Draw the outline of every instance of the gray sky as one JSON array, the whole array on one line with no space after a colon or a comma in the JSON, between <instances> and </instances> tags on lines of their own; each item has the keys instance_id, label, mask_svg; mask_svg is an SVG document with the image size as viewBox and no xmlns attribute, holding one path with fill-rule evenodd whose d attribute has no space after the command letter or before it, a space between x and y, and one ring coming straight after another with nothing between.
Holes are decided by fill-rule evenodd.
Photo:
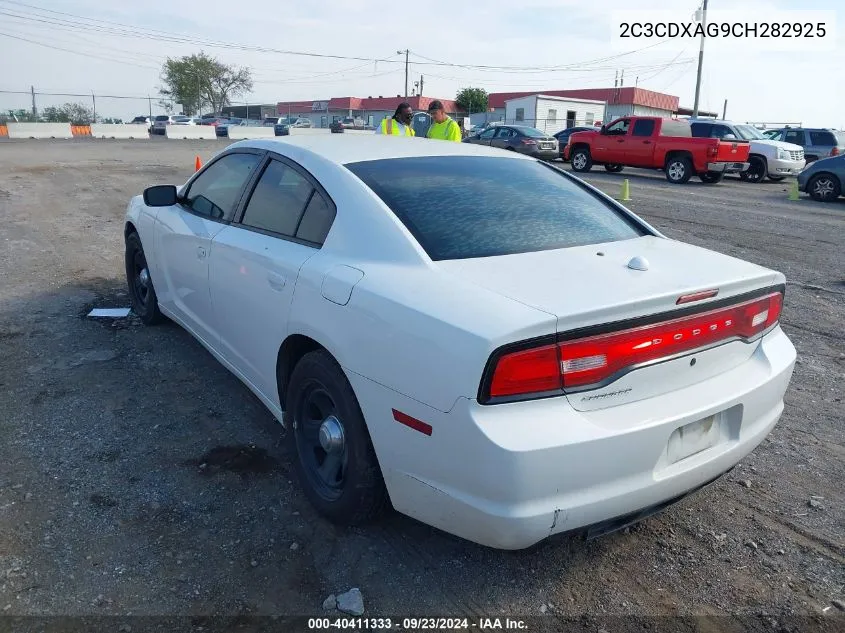
<instances>
[{"instance_id":1,"label":"gray sky","mask_svg":"<svg viewBox=\"0 0 845 633\"><path fill-rule=\"evenodd\" d=\"M245 3L217 0L151 0L113 5L91 0L0 0L0 90L57 92L133 96L138 100L96 99L99 115L126 118L149 111L144 95L152 94L154 115L162 61L202 50L224 62L251 67L255 81L251 104L300 99L327 99L334 96L393 96L404 92L404 62L396 50L411 49L411 83L425 75L425 95L452 99L460 87L479 86L490 92L612 87L615 71L624 71L625 83L680 96L681 104L692 107L699 41L661 44L607 61L593 61L620 55L619 43L611 41L611 12L616 9L658 10L666 8L666 0L488 0L458 3L448 2L388 3L371 0L299 2ZM844 28L827 37L831 51L767 51L753 45L730 46L707 40L700 107L721 112L724 99L728 99L728 118L745 121L793 122L845 128L841 73L845 60ZM710 8L740 7L761 21L786 9L833 11L844 25L845 5L841 0L767 1L710 0ZM0 94L0 109L29 108L32 102L27 95ZM38 108L70 101L92 101L88 98L38 96ZM321 58L283 54L281 50L363 58L370 61ZM102 32L117 26L75 19L70 15L134 26L119 34ZM691 19L699 0L678 0L679 14ZM460 66L532 67L528 70L490 70ZM635 41L631 48L641 48L657 40ZM242 47L274 49L263 53ZM425 58L457 66L428 63ZM568 67L554 71L542 69L554 66Z\"/></svg>"}]
</instances>

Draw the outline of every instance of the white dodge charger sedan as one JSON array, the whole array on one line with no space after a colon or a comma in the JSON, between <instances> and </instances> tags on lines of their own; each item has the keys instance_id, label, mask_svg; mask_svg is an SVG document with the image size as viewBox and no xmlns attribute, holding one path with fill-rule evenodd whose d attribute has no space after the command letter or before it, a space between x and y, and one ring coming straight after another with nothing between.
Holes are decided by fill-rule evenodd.
<instances>
[{"instance_id":1,"label":"white dodge charger sedan","mask_svg":"<svg viewBox=\"0 0 845 633\"><path fill-rule=\"evenodd\" d=\"M148 325L168 317L186 329L257 396L287 429L303 490L320 513L334 521L353 525L373 518L386 506L450 533L494 548L521 549L561 532L607 533L651 514L720 477L757 446L778 422L797 353L778 323L786 284L782 273L668 238L597 189L542 161L492 148L422 139L327 135L235 142L213 158L183 186L155 185L130 201L125 221L126 269L133 309Z\"/></svg>"}]
</instances>

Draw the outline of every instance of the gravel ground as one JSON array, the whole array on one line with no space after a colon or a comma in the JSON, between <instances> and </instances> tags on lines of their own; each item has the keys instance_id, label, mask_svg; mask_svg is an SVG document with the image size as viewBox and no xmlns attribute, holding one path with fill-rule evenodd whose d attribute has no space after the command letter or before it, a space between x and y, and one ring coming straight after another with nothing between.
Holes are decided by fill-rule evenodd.
<instances>
[{"instance_id":1,"label":"gravel ground","mask_svg":"<svg viewBox=\"0 0 845 633\"><path fill-rule=\"evenodd\" d=\"M788 182L749 185L730 178L717 185L670 186L659 172L590 173L585 179L615 195L624 177L630 178L633 209L670 236L782 270L789 280L782 324L800 352L783 419L766 441L735 470L704 491L627 530L593 541L561 538L524 552L499 552L470 544L393 513L377 525L356 529L338 529L318 517L298 489L283 444L283 430L247 389L177 325L145 328L134 318L105 323L84 317L91 307L128 306L123 275L122 218L128 198L154 182L184 182L198 154L206 162L226 141L151 141L3 141L0 147L0 599L0 630L15 616L117 616L112 630L128 630L128 616L337 615L321 607L326 597L360 587L368 616L538 617L527 630L558 630L560 617L607 616L607 632L627 626L681 628L680 622L652 616L698 616L688 630L801 630L845 627L845 475L842 382L845 377L845 280L841 247L845 244L845 201L827 205L787 199Z\"/></svg>"}]
</instances>

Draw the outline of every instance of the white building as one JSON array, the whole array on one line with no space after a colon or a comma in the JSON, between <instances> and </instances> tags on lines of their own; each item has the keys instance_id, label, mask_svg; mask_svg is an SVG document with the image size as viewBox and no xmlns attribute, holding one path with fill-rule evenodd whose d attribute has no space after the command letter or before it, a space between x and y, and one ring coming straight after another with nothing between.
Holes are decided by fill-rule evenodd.
<instances>
[{"instance_id":1,"label":"white building","mask_svg":"<svg viewBox=\"0 0 845 633\"><path fill-rule=\"evenodd\" d=\"M537 128L549 134L553 134L561 130L577 126L593 126L595 122L603 122L605 114L605 102L601 101L568 97L562 97L539 94L524 96L505 100L504 122L511 124L521 124Z\"/></svg>"}]
</instances>

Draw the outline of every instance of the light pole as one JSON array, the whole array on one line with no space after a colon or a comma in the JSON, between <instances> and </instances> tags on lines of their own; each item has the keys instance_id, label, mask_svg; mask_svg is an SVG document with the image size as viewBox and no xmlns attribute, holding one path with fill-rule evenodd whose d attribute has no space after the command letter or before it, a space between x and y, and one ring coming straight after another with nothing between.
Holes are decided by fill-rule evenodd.
<instances>
[{"instance_id":1,"label":"light pole","mask_svg":"<svg viewBox=\"0 0 845 633\"><path fill-rule=\"evenodd\" d=\"M699 102L702 72L704 49L705 36L704 32L706 29L706 17L708 4L708 0L703 0L702 19L702 33L700 45L697 74L693 112L693 118L697 118L699 111Z\"/></svg>"},{"instance_id":2,"label":"light pole","mask_svg":"<svg viewBox=\"0 0 845 633\"><path fill-rule=\"evenodd\" d=\"M409 62L409 50L407 49L403 51L397 51L397 54L405 54L405 90L404 92L406 100L408 96L408 84Z\"/></svg>"}]
</instances>

